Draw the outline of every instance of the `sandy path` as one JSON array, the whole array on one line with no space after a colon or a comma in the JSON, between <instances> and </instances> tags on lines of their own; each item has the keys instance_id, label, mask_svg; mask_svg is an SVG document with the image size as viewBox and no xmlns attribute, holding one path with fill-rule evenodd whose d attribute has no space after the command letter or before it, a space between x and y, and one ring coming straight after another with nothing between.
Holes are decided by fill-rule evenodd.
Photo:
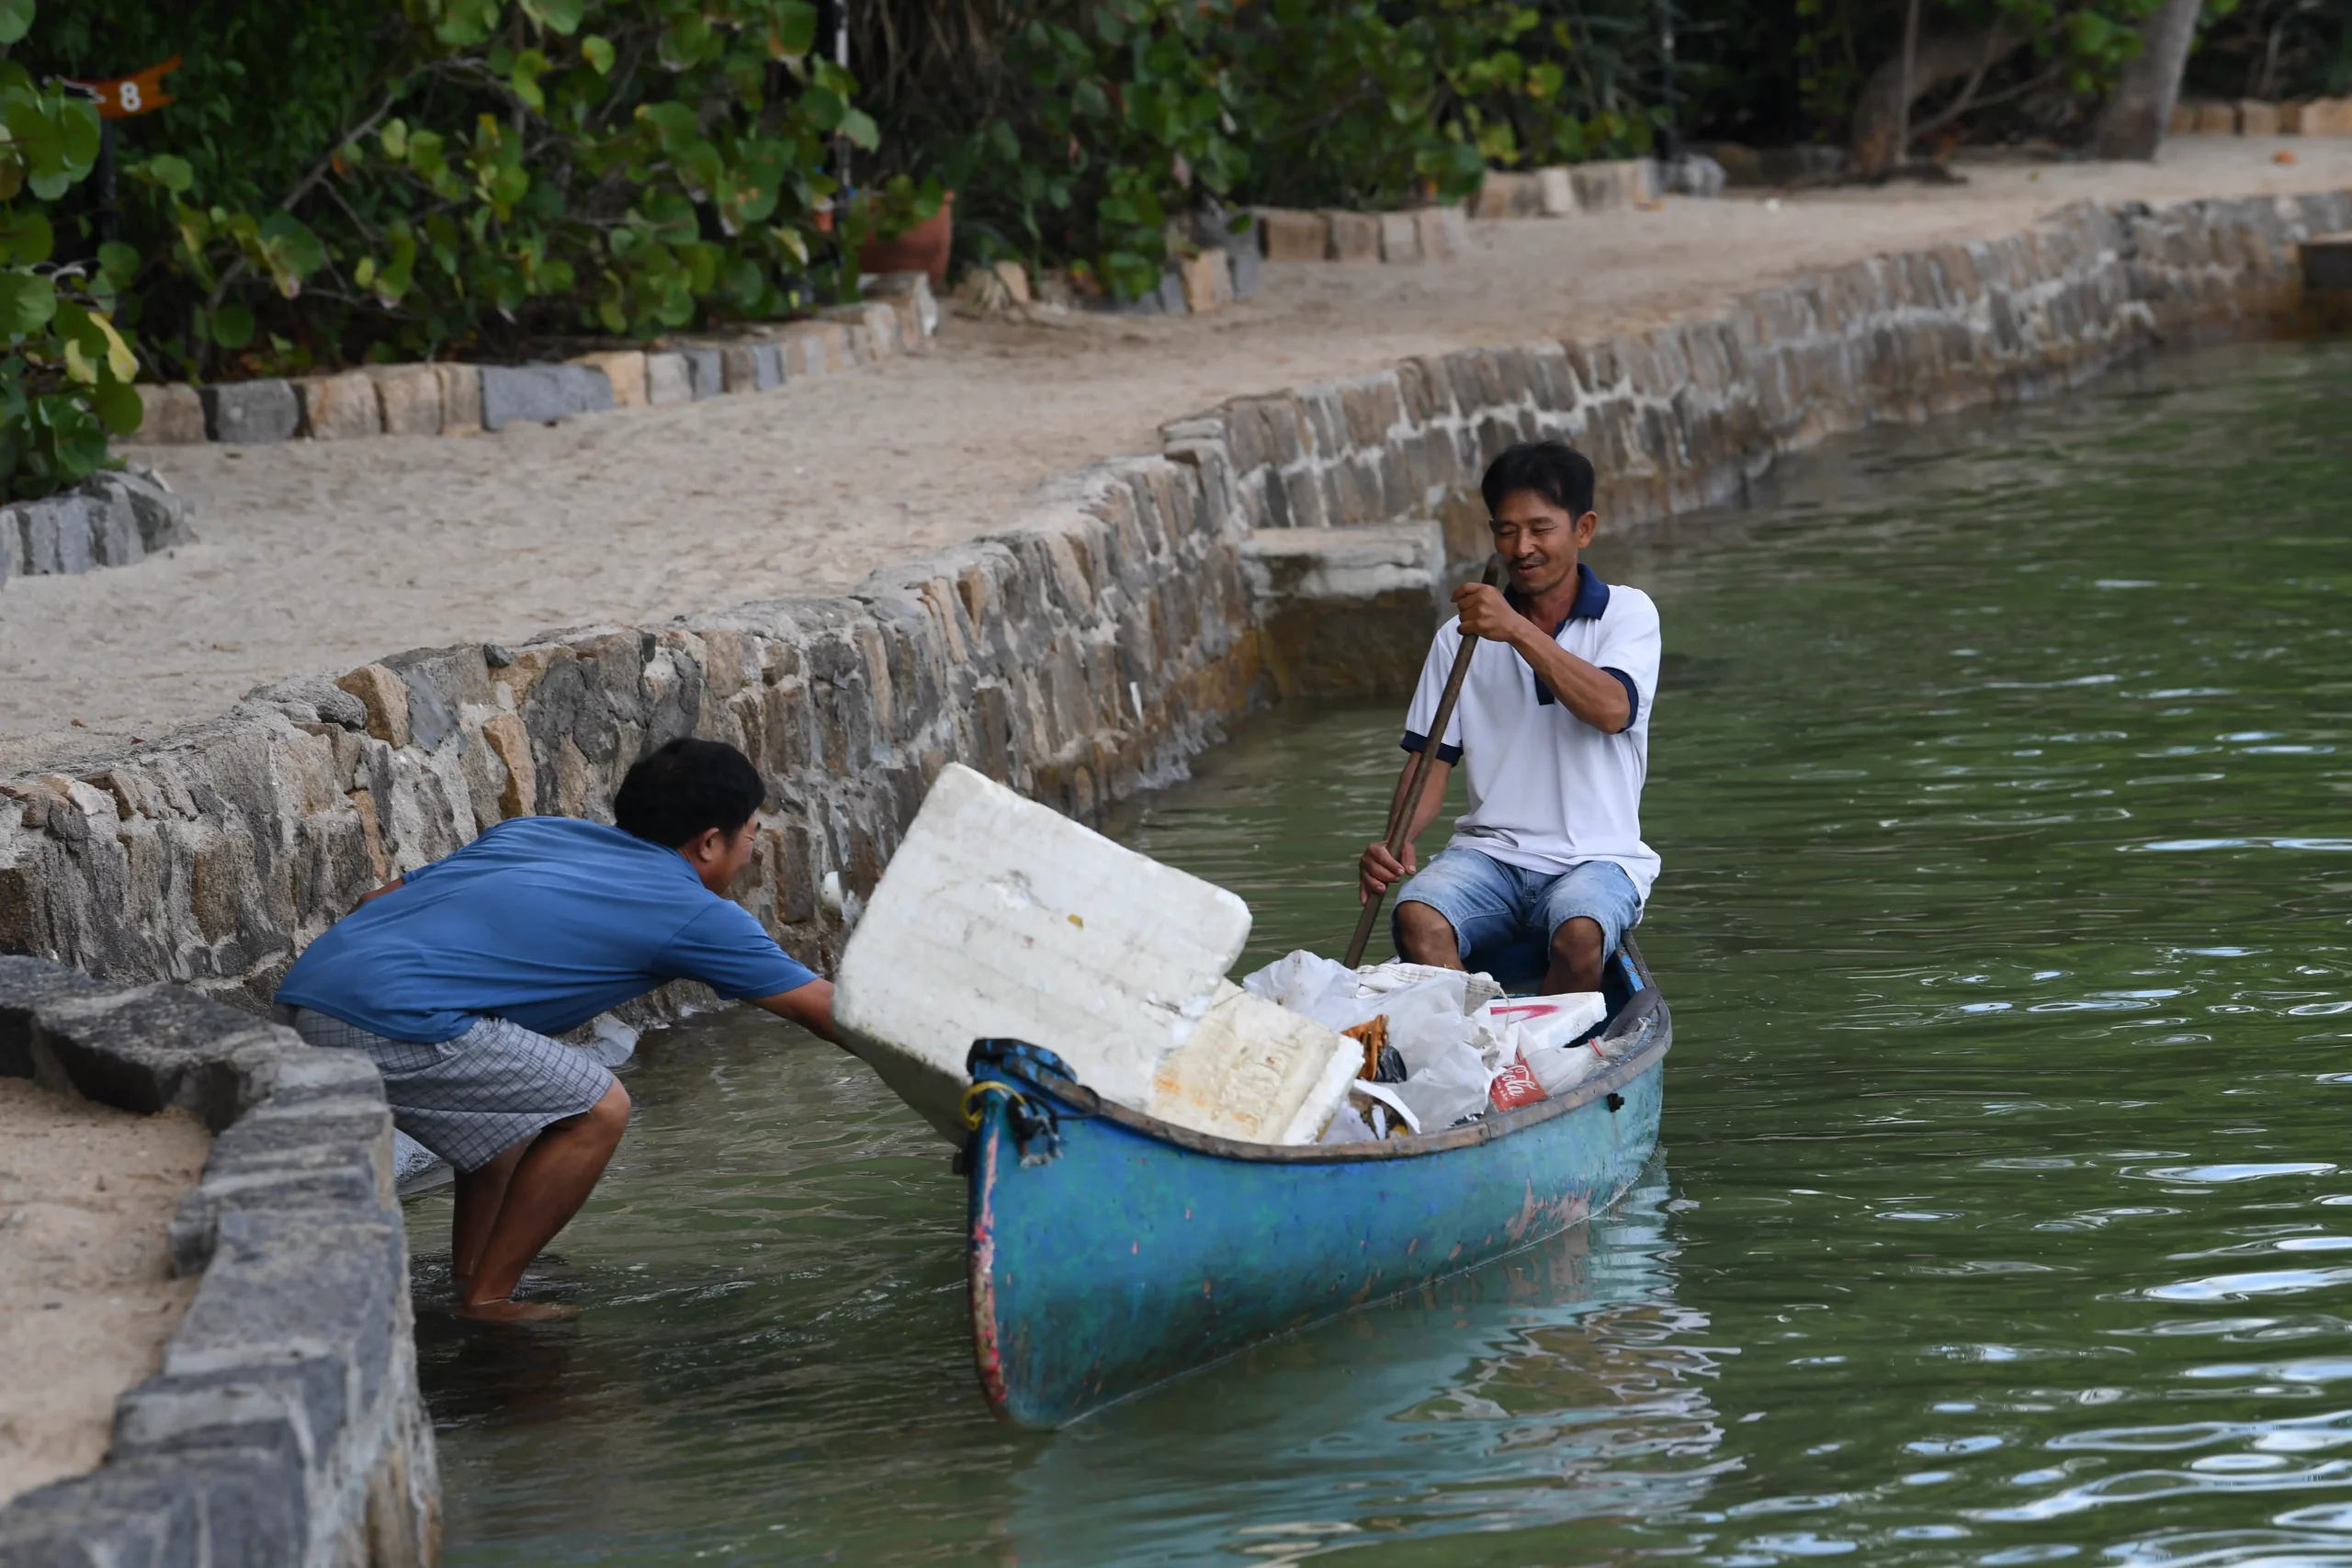
<instances>
[{"instance_id":1,"label":"sandy path","mask_svg":"<svg viewBox=\"0 0 2352 1568\"><path fill-rule=\"evenodd\" d=\"M106 1454L118 1394L158 1370L164 1345L199 1282L167 1278L166 1228L175 1208L200 1172L211 1141L199 1123L182 1111L144 1117L47 1091L22 1079L0 1078L0 1506L24 1490L95 1467Z\"/></svg>"},{"instance_id":2,"label":"sandy path","mask_svg":"<svg viewBox=\"0 0 2352 1568\"><path fill-rule=\"evenodd\" d=\"M1272 266L1261 299L1203 320L1081 319L1056 327L954 321L930 356L749 397L602 415L471 440L408 438L268 447L142 449L198 506L198 544L133 568L12 581L0 594L0 775L220 712L256 683L311 670L336 671L405 648L475 638L509 641L550 625L649 621L767 596L840 591L882 564L998 526L1047 478L1103 456L1155 449L1159 424L1233 396L1374 370L1411 354L1641 327L1719 307L1742 290L1883 251L2010 232L2080 197L2168 198L2352 186L2352 141L2205 139L2177 141L2157 165L1972 166L1967 186L1668 202L1663 210L1476 225L1469 256L1420 267Z\"/></svg>"}]
</instances>

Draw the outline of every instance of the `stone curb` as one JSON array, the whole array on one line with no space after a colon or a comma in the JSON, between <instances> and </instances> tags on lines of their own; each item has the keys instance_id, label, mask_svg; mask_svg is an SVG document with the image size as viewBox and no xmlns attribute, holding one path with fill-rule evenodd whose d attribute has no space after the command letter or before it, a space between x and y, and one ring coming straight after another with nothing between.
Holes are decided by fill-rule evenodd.
<instances>
[{"instance_id":1,"label":"stone curb","mask_svg":"<svg viewBox=\"0 0 2352 1568\"><path fill-rule=\"evenodd\" d=\"M125 446L278 443L294 439L352 440L379 435L469 435L519 423L554 423L587 412L695 400L713 396L773 389L789 381L924 352L941 317L924 273L881 274L864 280L865 302L820 310L812 319L763 327L738 338L687 341L671 348L594 352L561 364L507 367L447 363L365 367L334 374L207 386L140 384L144 416L139 431L119 440Z\"/></svg>"},{"instance_id":2,"label":"stone curb","mask_svg":"<svg viewBox=\"0 0 2352 1568\"><path fill-rule=\"evenodd\" d=\"M2185 99L2175 105L2167 129L2170 135L2316 136L2352 136L2352 97L2334 97L2277 102L2252 99L2227 101Z\"/></svg>"},{"instance_id":3,"label":"stone curb","mask_svg":"<svg viewBox=\"0 0 2352 1568\"><path fill-rule=\"evenodd\" d=\"M85 572L99 566L127 566L156 552L191 542L191 506L150 471L136 468L94 472L73 489L40 500L0 505L0 588L13 577Z\"/></svg>"},{"instance_id":4,"label":"stone curb","mask_svg":"<svg viewBox=\"0 0 2352 1568\"><path fill-rule=\"evenodd\" d=\"M203 1173L171 1225L173 1272L202 1282L165 1349L162 1371L119 1397L107 1460L96 1471L34 1489L0 1510L0 1565L251 1563L411 1568L438 1554L438 1490L431 1433L416 1384L403 1233L391 1183L391 1121L375 1069L357 1055L312 1049L289 1032L167 983L126 989L39 958L0 955L0 1072L143 1115L174 1106L194 1112L217 1134Z\"/></svg>"},{"instance_id":5,"label":"stone curb","mask_svg":"<svg viewBox=\"0 0 2352 1568\"><path fill-rule=\"evenodd\" d=\"M1479 189L1468 204L1386 212L1256 209L1264 234L1265 260L1408 265L1452 259L1467 248L1465 217L1484 220L1541 217L1556 218L1631 209L1654 204L1668 181L1656 161L1636 159L1555 166L1528 171L1487 170ZM1712 187L1692 194L1715 195L1722 189L1722 170L1714 168Z\"/></svg>"},{"instance_id":6,"label":"stone curb","mask_svg":"<svg viewBox=\"0 0 2352 1568\"><path fill-rule=\"evenodd\" d=\"M1467 244L1465 212L1462 206L1443 206L1380 213L1262 208L1251 209L1262 238L1254 252L1269 262L1317 261L1395 265L1449 260L1461 254Z\"/></svg>"}]
</instances>

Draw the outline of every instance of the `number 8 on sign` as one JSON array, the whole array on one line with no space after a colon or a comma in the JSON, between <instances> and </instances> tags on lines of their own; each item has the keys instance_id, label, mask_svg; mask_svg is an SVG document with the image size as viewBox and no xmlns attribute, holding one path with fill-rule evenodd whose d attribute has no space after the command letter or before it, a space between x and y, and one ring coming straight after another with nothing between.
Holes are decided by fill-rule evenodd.
<instances>
[{"instance_id":1,"label":"number 8 on sign","mask_svg":"<svg viewBox=\"0 0 2352 1568\"><path fill-rule=\"evenodd\" d=\"M89 94L96 101L101 118L110 119L137 117L164 107L175 101L162 90L161 77L179 68L182 58L177 56L123 78L88 81L68 81L64 85Z\"/></svg>"}]
</instances>

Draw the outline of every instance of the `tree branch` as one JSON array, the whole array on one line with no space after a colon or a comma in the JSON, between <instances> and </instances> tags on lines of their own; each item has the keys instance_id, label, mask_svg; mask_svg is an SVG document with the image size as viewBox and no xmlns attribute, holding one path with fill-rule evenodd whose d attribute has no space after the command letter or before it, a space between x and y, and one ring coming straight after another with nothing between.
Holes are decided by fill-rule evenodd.
<instances>
[{"instance_id":1,"label":"tree branch","mask_svg":"<svg viewBox=\"0 0 2352 1568\"><path fill-rule=\"evenodd\" d=\"M1938 129L1955 118L1967 107L1988 107L2020 97L2051 83L2060 76L2063 67L2054 64L2036 75L1971 104L1955 106L1921 128L1914 134L1921 134Z\"/></svg>"}]
</instances>

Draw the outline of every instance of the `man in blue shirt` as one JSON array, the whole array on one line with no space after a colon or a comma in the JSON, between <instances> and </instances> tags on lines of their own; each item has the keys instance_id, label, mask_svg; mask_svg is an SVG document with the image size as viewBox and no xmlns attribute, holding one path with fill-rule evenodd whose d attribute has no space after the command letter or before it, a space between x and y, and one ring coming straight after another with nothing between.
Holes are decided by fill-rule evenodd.
<instances>
[{"instance_id":1,"label":"man in blue shirt","mask_svg":"<svg viewBox=\"0 0 2352 1568\"><path fill-rule=\"evenodd\" d=\"M784 953L751 914L721 896L752 860L763 781L742 752L718 742L680 739L632 766L614 800L616 826L548 816L499 822L461 850L380 887L304 951L278 987L277 1013L313 1044L362 1050L379 1066L397 1126L458 1170L452 1257L460 1313L497 1320L558 1315L559 1309L510 1299L526 1266L585 1201L624 1132L631 1102L612 1074L582 1052L549 1038L672 979L695 979L832 1039L831 985Z\"/></svg>"}]
</instances>

